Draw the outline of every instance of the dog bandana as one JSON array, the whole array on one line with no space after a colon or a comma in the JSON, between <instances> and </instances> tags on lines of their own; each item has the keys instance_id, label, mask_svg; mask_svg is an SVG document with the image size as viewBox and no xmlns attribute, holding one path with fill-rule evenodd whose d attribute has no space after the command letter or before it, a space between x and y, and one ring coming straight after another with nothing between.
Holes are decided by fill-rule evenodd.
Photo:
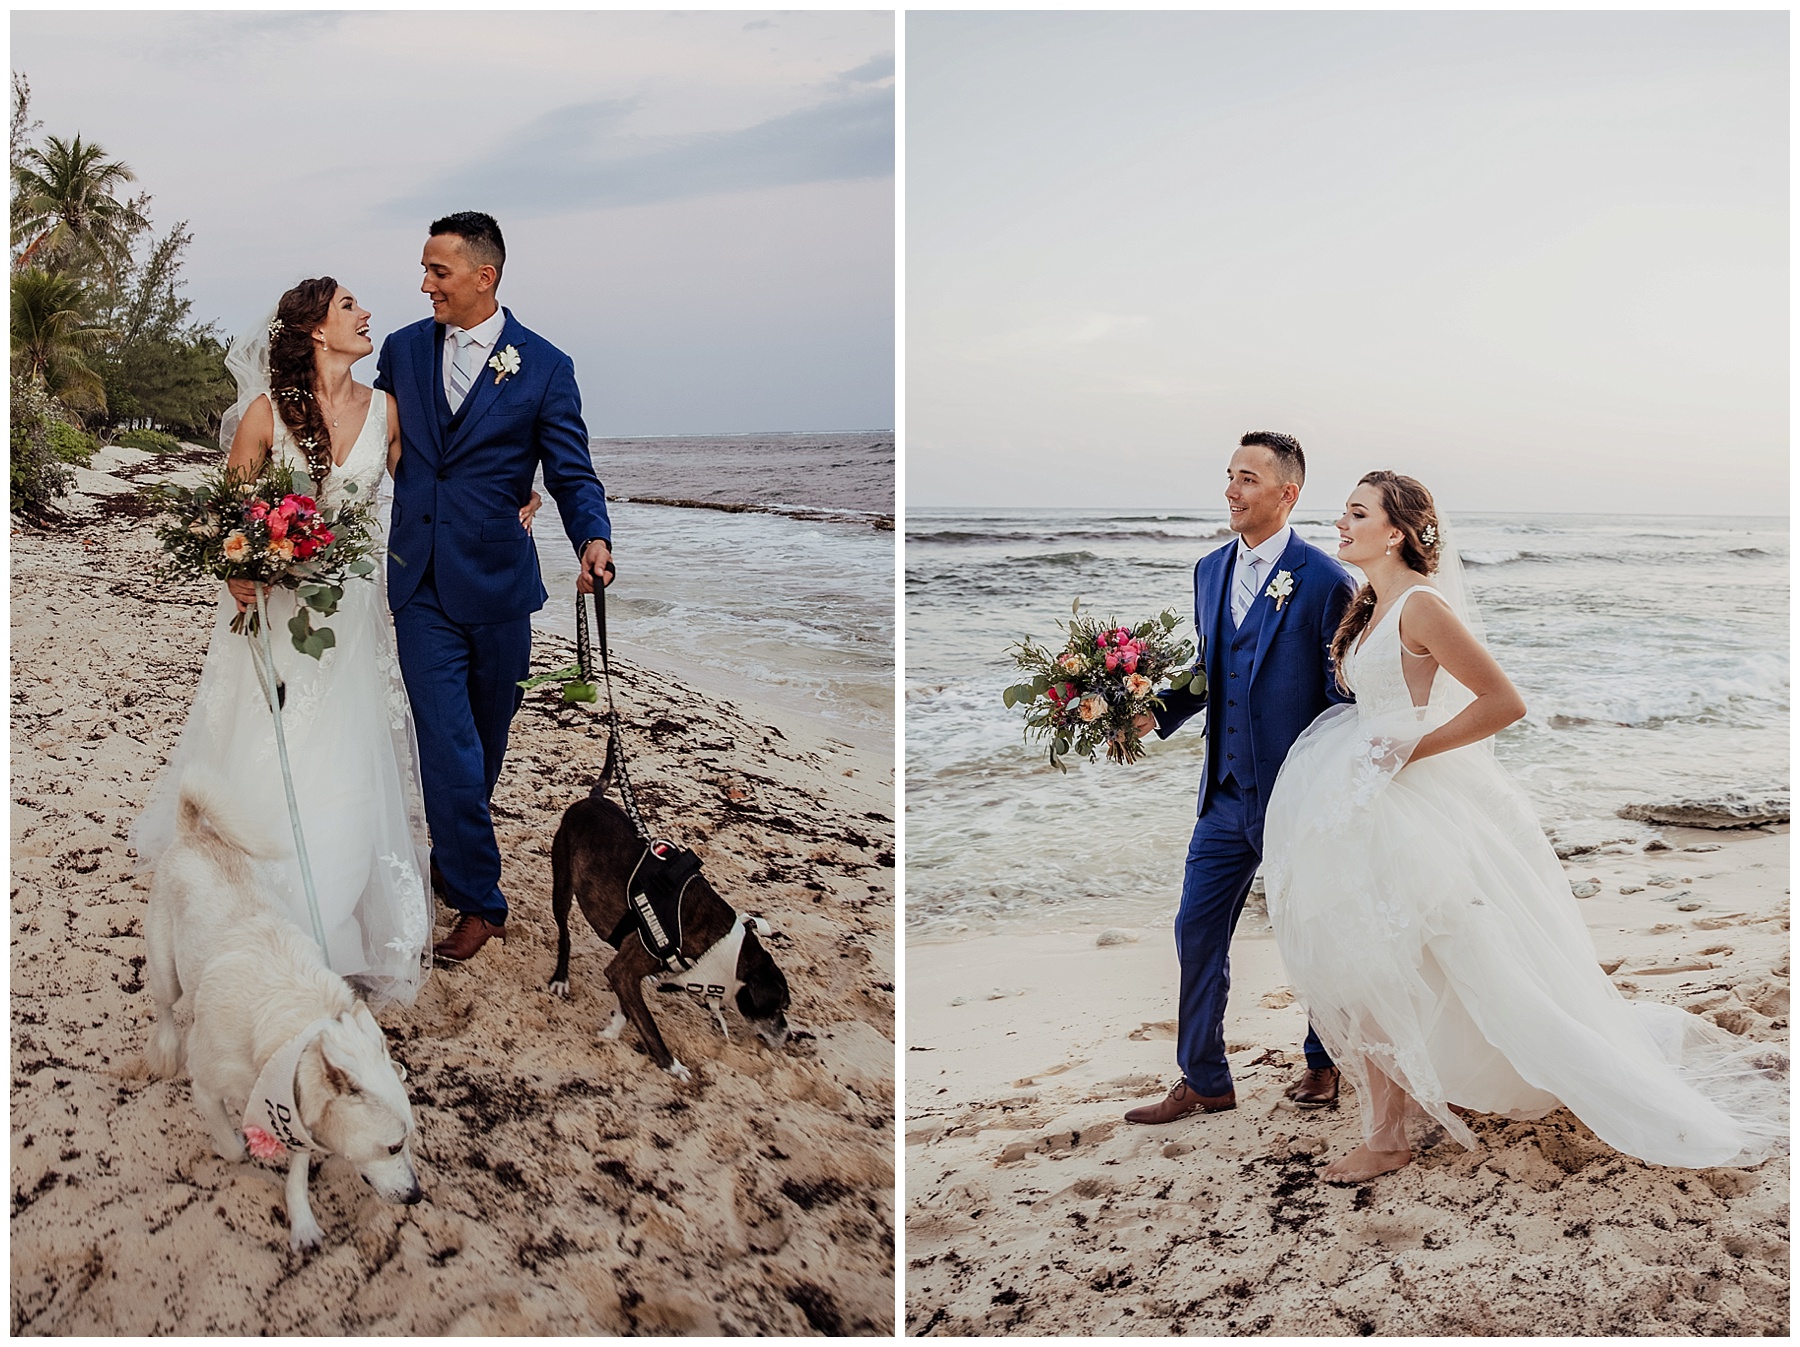
<instances>
[{"instance_id":1,"label":"dog bandana","mask_svg":"<svg viewBox=\"0 0 1800 1347\"><path fill-rule=\"evenodd\" d=\"M739 955L747 928L754 927L760 935L769 935L772 929L764 919L747 915L737 915L729 933L704 952L681 976L680 985L697 1000L708 1006L717 1018L724 1036L730 1038L722 1008L725 1000L734 995L742 985L736 975Z\"/></svg>"},{"instance_id":2,"label":"dog bandana","mask_svg":"<svg viewBox=\"0 0 1800 1347\"><path fill-rule=\"evenodd\" d=\"M257 1077L244 1113L243 1126L247 1136L253 1128L263 1131L290 1150L314 1150L319 1149L302 1121L295 1093L297 1067L302 1052L334 1020L320 1017L284 1043L266 1062Z\"/></svg>"}]
</instances>

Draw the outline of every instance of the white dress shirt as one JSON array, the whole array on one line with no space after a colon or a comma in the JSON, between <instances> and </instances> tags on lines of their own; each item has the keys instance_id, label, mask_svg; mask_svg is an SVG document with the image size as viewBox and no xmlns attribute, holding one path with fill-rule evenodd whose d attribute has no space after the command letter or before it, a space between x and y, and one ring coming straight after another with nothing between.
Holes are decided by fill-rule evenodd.
<instances>
[{"instance_id":1,"label":"white dress shirt","mask_svg":"<svg viewBox=\"0 0 1800 1347\"><path fill-rule=\"evenodd\" d=\"M1292 536L1291 526L1284 525L1257 547L1251 549L1239 538L1233 573L1231 596L1233 625L1241 626L1250 606L1266 589L1277 562L1287 547ZM1246 591L1242 581L1252 560L1257 563L1255 585Z\"/></svg>"},{"instance_id":2,"label":"white dress shirt","mask_svg":"<svg viewBox=\"0 0 1800 1347\"><path fill-rule=\"evenodd\" d=\"M467 330L453 325L446 325L442 378L444 392L453 414L459 409L461 399L456 396L451 377L451 366L458 350L459 337L467 346L461 357L462 368L471 375L467 393L472 392L479 378L492 376L487 370L487 362L493 354L505 325L505 311L497 308L493 315Z\"/></svg>"}]
</instances>

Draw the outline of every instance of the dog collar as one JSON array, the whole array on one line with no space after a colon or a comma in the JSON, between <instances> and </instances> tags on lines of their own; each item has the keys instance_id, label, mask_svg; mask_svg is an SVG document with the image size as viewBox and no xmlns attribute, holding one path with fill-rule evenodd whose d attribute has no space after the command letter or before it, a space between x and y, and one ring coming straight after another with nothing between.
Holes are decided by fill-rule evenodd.
<instances>
[{"instance_id":1,"label":"dog collar","mask_svg":"<svg viewBox=\"0 0 1800 1347\"><path fill-rule=\"evenodd\" d=\"M290 1149L313 1151L320 1149L302 1121L295 1091L298 1064L303 1050L334 1022L332 1018L321 1018L312 1022L288 1040L267 1060L257 1077L244 1112L243 1125L246 1132L253 1128L260 1129Z\"/></svg>"}]
</instances>

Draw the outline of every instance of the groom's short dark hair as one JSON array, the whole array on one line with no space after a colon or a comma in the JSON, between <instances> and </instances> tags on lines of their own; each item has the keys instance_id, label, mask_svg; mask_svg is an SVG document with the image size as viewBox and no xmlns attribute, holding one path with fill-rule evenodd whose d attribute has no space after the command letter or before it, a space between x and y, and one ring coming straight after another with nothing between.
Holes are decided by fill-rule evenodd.
<instances>
[{"instance_id":1,"label":"groom's short dark hair","mask_svg":"<svg viewBox=\"0 0 1800 1347\"><path fill-rule=\"evenodd\" d=\"M1305 459L1301 445L1294 437L1280 432L1266 431L1254 431L1244 434L1240 441L1240 446L1261 446L1269 449L1276 459L1284 479L1303 486L1305 475Z\"/></svg>"},{"instance_id":2,"label":"groom's short dark hair","mask_svg":"<svg viewBox=\"0 0 1800 1347\"><path fill-rule=\"evenodd\" d=\"M433 237L448 233L461 238L477 266L492 265L496 271L496 281L504 271L505 247L500 228L494 218L486 213L462 210L433 221L428 232Z\"/></svg>"}]
</instances>

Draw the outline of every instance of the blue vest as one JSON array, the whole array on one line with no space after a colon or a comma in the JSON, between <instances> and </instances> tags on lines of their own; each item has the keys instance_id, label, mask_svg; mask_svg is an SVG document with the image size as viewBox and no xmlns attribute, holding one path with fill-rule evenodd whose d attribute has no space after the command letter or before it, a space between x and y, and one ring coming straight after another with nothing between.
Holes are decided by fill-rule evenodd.
<instances>
[{"instance_id":1,"label":"blue vest","mask_svg":"<svg viewBox=\"0 0 1800 1347\"><path fill-rule=\"evenodd\" d=\"M1219 723L1213 758L1214 781L1222 784L1228 775L1236 778L1240 788L1254 788L1256 781L1250 721L1250 682L1261 624L1270 607L1259 594L1245 615L1244 623L1234 632L1230 632L1229 599L1221 615L1226 637L1223 643L1222 686L1208 690L1209 701Z\"/></svg>"}]
</instances>

